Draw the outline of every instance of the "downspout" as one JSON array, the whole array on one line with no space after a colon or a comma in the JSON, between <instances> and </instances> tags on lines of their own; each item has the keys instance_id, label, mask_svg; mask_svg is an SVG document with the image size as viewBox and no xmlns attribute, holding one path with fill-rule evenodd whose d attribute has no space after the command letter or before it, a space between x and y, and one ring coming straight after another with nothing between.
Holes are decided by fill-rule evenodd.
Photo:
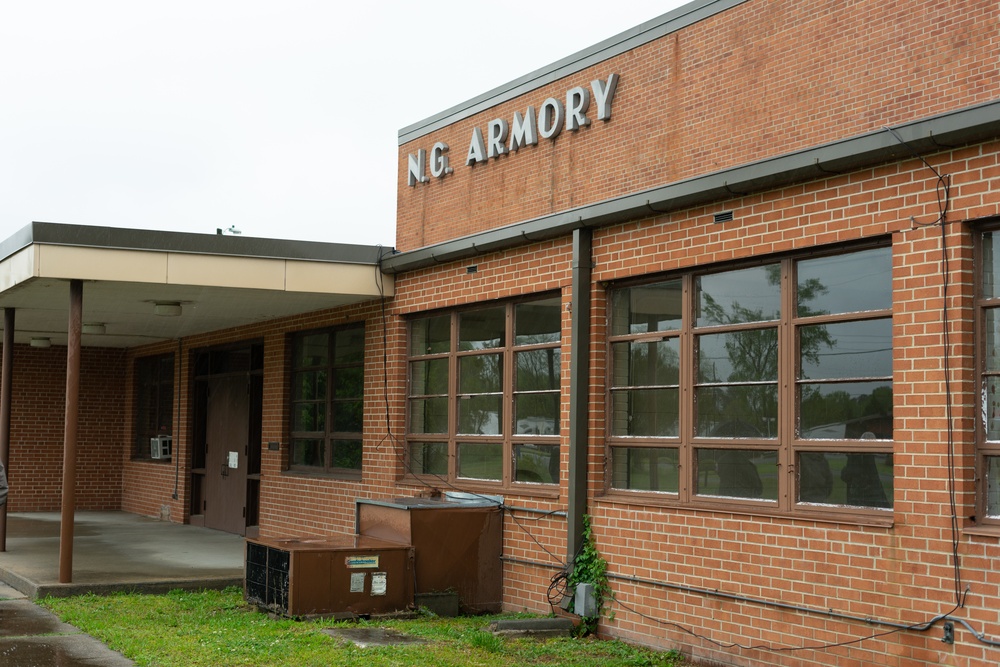
<instances>
[{"instance_id":1,"label":"downspout","mask_svg":"<svg viewBox=\"0 0 1000 667\"><path fill-rule=\"evenodd\" d=\"M4 308L4 328L2 358L2 369L0 369L0 460L9 480L9 456L11 413L12 407L12 378L15 320L15 308ZM7 520L7 504L0 506L0 552L6 552Z\"/></svg>"},{"instance_id":2,"label":"downspout","mask_svg":"<svg viewBox=\"0 0 1000 667\"><path fill-rule=\"evenodd\" d=\"M83 282L74 278L70 283L70 303L67 332L66 393L65 402L64 447L59 555L59 583L72 583L72 572L76 492L78 429L83 299Z\"/></svg>"},{"instance_id":3,"label":"downspout","mask_svg":"<svg viewBox=\"0 0 1000 667\"><path fill-rule=\"evenodd\" d=\"M592 232L590 228L583 227L573 230L572 261L571 342L570 359L569 468L568 474L567 563L569 568L582 547L584 516L587 512L589 431L591 286L592 264Z\"/></svg>"}]
</instances>

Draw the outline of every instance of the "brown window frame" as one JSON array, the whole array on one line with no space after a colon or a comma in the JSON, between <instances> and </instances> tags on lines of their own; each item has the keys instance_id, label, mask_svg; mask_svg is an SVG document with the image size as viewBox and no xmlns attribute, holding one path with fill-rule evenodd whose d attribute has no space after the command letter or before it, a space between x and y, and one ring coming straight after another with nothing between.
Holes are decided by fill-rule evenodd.
<instances>
[{"instance_id":1,"label":"brown window frame","mask_svg":"<svg viewBox=\"0 0 1000 667\"><path fill-rule=\"evenodd\" d=\"M134 433L132 455L133 460L145 460L169 463L171 459L167 458L156 460L151 457L150 439L157 436L173 436L173 427L175 392L175 373L176 361L173 353L140 357L134 359L133 370L134 375L133 382L135 400L133 414Z\"/></svg>"},{"instance_id":2,"label":"brown window frame","mask_svg":"<svg viewBox=\"0 0 1000 667\"><path fill-rule=\"evenodd\" d=\"M1000 289L994 297L987 288L986 268L992 264L992 258L986 256L993 250L987 248L986 235L1000 234L1000 218L995 218L978 227L974 244L975 272L976 368L976 396L982 397L982 408L976 411L976 505L975 518L977 526L987 529L993 534L1000 531L1000 435L993 429L996 439L990 439L991 431L988 422L996 420L990 416L992 403L991 382L1000 383L1000 368L990 368L989 360L1000 351L1000 339L995 346L991 344L991 335L996 336L1000 329L990 330L988 315L992 313L1000 317ZM999 478L991 483L991 473ZM1000 286L1000 276L993 281Z\"/></svg>"},{"instance_id":3,"label":"brown window frame","mask_svg":"<svg viewBox=\"0 0 1000 667\"><path fill-rule=\"evenodd\" d=\"M458 488L485 488L554 491L558 488L560 472L561 370L562 310L560 294L550 293L531 297L426 314L411 318L408 328L407 385L407 468L410 476ZM496 343L462 345L462 318L495 318L502 310L503 332ZM531 339L530 335L519 334L518 311L534 307L549 309L547 315L559 322L545 335L550 339L518 342L518 336ZM545 367L533 377L547 379L548 385L518 385L520 378L532 377L518 369L529 367L533 361ZM496 416L472 428L475 403L486 408L478 412ZM491 473L476 474L476 464L462 460L477 451L485 453L478 462ZM487 385L494 370L501 376L497 384L484 388L473 386L477 380ZM423 350L417 350L417 327L430 327L418 339L430 341ZM536 416L518 419L517 411L523 403L525 412ZM536 417L547 410L548 417ZM447 342L442 338L447 329Z\"/></svg>"},{"instance_id":4,"label":"brown window frame","mask_svg":"<svg viewBox=\"0 0 1000 667\"><path fill-rule=\"evenodd\" d=\"M312 330L295 332L289 335L290 362L289 367L290 386L289 401L289 449L287 470L295 472L355 480L361 479L363 470L364 448L363 434L366 330L365 323L361 322ZM327 336L325 362L310 364L299 364L296 355L297 346L306 339L314 336ZM358 358L342 363L337 363L337 334L352 332L361 336L362 348ZM336 376L345 372L360 372L360 396L336 396ZM297 380L310 375L318 378L324 373L322 395L303 396L297 394ZM315 406L319 410L312 418L322 421L322 428L311 429L297 428L297 409L301 407ZM295 460L300 455L299 442L318 441L322 463L312 464ZM347 443L357 450L350 455L358 457L355 466L337 465L335 453L338 443ZM358 430L338 430L336 426L340 411L357 410Z\"/></svg>"},{"instance_id":5,"label":"brown window frame","mask_svg":"<svg viewBox=\"0 0 1000 667\"><path fill-rule=\"evenodd\" d=\"M893 451L891 410L892 362L891 245L885 240L851 247L757 260L751 263L710 267L610 285L607 302L606 467L605 494L686 506L748 510L754 513L862 516L876 521L891 520L892 496L891 456ZM877 251L889 273L888 303L876 308L828 313L797 313L797 270L802 263L816 258L833 263L865 251ZM698 279L776 267L777 315L739 321L698 322ZM773 410L745 410L758 420L744 428L724 428L711 435L706 424L698 425L699 391L709 397L713 391L732 396L774 393ZM808 326L819 335L824 355L843 355L849 345L826 332L839 331L842 339L856 337L859 331L872 340L862 352L878 359L879 374L807 379L804 373L850 365L843 361L809 365L817 347L814 342L804 355L798 345ZM843 430L840 435L802 434L800 422L806 412L814 420L834 403L829 394L871 389L867 405L856 410L873 410L885 396L884 386L889 388L888 416L868 413L830 425ZM732 380L740 366L731 355L741 339L769 341L773 336L775 372ZM674 282L678 305L671 304L659 316L666 325L643 331L642 314L633 314L630 289L642 288L650 294ZM651 412L634 412L630 406L643 403L642 391L677 401L665 410L676 413L676 427L661 418L633 428L634 418ZM652 352L632 356L635 346L662 346L668 340L677 353L677 369L631 370L636 359L652 359ZM699 347L709 345L709 349L729 351L729 376L714 381L698 368ZM864 495L856 490L864 486L855 472L861 464L878 467L880 491ZM803 408L802 395L820 396L819 407ZM616 300L628 298L629 310L616 312ZM641 374L646 384L628 384L628 378ZM808 496L819 488L825 493L820 501ZM636 400L621 398L629 392L637 393ZM628 372L615 369L628 362ZM628 312L623 331L622 312ZM855 255L855 262L870 256ZM816 465L826 468L817 475ZM639 331L630 329L638 321Z\"/></svg>"}]
</instances>

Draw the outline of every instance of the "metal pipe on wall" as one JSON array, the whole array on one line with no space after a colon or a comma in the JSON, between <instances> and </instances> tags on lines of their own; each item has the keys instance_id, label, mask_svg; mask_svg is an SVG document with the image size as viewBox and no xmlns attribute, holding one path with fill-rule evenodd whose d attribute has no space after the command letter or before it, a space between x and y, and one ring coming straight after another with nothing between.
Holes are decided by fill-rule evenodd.
<instances>
[{"instance_id":1,"label":"metal pipe on wall","mask_svg":"<svg viewBox=\"0 0 1000 667\"><path fill-rule=\"evenodd\" d=\"M592 230L584 226L573 231L571 326L569 444L567 564L571 564L582 545L584 526L584 516L587 512L590 378L590 340L592 253Z\"/></svg>"}]
</instances>

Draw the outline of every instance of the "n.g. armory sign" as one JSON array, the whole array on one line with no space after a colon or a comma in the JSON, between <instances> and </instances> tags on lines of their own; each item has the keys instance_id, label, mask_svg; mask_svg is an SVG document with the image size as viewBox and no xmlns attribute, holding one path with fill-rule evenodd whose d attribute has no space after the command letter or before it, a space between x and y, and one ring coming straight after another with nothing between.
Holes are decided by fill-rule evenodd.
<instances>
[{"instance_id":1,"label":"n.g. armory sign","mask_svg":"<svg viewBox=\"0 0 1000 667\"><path fill-rule=\"evenodd\" d=\"M611 74L606 81L598 79L592 81L589 89L579 86L569 89L564 100L549 97L537 109L529 105L524 114L516 110L510 122L500 117L488 123L485 135L481 127L472 128L465 164L471 166L517 151L522 147L538 144L540 139L553 140L564 130L575 131L590 124L589 114L592 102L596 109L596 120L610 121L612 105L618 81L618 74ZM436 142L430 150L430 175L435 178L443 178L454 171L450 164L448 143ZM412 187L419 183L427 183L428 155L426 149L419 149L416 154L408 154L408 185Z\"/></svg>"}]
</instances>

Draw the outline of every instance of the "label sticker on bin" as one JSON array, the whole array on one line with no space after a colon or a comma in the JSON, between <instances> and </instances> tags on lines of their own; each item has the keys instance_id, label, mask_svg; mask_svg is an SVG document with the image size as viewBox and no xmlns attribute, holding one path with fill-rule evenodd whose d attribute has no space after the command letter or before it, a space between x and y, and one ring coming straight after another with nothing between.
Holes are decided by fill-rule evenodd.
<instances>
[{"instance_id":1,"label":"label sticker on bin","mask_svg":"<svg viewBox=\"0 0 1000 667\"><path fill-rule=\"evenodd\" d=\"M372 572L371 595L374 596L382 596L386 595L387 584L386 580L387 572Z\"/></svg>"},{"instance_id":2,"label":"label sticker on bin","mask_svg":"<svg viewBox=\"0 0 1000 667\"><path fill-rule=\"evenodd\" d=\"M363 556L349 556L345 557L345 561L347 569L371 569L379 567L379 555L365 555Z\"/></svg>"},{"instance_id":3,"label":"label sticker on bin","mask_svg":"<svg viewBox=\"0 0 1000 667\"><path fill-rule=\"evenodd\" d=\"M355 573L351 573L350 593L363 593L364 591L366 574L365 572L359 572Z\"/></svg>"}]
</instances>

